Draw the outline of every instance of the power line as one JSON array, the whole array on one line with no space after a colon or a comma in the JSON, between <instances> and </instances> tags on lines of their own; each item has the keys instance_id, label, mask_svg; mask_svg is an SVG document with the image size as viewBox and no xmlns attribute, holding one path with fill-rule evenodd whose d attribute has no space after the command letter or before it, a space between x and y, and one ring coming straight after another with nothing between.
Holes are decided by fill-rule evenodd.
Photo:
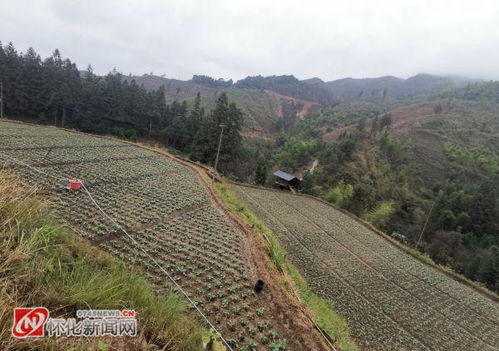
<instances>
[{"instance_id":1,"label":"power line","mask_svg":"<svg viewBox=\"0 0 499 351\"><path fill-rule=\"evenodd\" d=\"M217 151L214 167L216 173L217 169L217 168L219 157L219 155L221 147L222 139L223 135L223 131L226 126L225 124L220 124L221 130Z\"/></svg>"},{"instance_id":2,"label":"power line","mask_svg":"<svg viewBox=\"0 0 499 351\"><path fill-rule=\"evenodd\" d=\"M45 175L59 181L68 181L69 179L68 177L56 176L50 173L48 173L37 168L29 164L10 156L3 153L0 153L0 154L8 159L12 162L28 168L40 174Z\"/></svg>"},{"instance_id":3,"label":"power line","mask_svg":"<svg viewBox=\"0 0 499 351\"><path fill-rule=\"evenodd\" d=\"M423 227L417 242L417 247L419 247L421 239L422 239L423 235L427 225L429 219L431 215L433 209L435 205L435 202L433 202L429 212L427 216Z\"/></svg>"}]
</instances>

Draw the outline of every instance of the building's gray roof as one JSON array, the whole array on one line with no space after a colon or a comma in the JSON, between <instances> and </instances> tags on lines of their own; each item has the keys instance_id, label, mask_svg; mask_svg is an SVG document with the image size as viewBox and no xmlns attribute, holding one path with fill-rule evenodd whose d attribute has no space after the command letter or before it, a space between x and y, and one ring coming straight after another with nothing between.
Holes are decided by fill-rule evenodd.
<instances>
[{"instance_id":1,"label":"building's gray roof","mask_svg":"<svg viewBox=\"0 0 499 351\"><path fill-rule=\"evenodd\" d=\"M285 181L290 181L295 178L296 178L295 176L287 173L280 170L277 170L273 175L282 179L287 180Z\"/></svg>"}]
</instances>

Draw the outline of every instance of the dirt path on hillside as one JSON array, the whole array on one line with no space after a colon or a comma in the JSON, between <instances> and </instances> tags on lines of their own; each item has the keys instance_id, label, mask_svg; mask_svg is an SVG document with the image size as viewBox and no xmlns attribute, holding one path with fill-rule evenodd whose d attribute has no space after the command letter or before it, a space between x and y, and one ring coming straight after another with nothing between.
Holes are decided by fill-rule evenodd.
<instances>
[{"instance_id":1,"label":"dirt path on hillside","mask_svg":"<svg viewBox=\"0 0 499 351\"><path fill-rule=\"evenodd\" d=\"M243 239L243 247L247 248L247 261L250 274L254 280L259 279L265 281L265 287L260 296L266 301L265 305L274 321L280 323L273 326L282 338L286 340L287 350L306 351L332 350L311 321L311 314L292 292L286 291L279 285L278 281L284 281L285 277L274 268L267 255L264 240L250 229L231 212L220 197L213 185L213 179L223 181L215 176L213 171L207 167L179 158L164 151L142 146L153 151L163 154L194 170L198 177L209 193L212 202L234 226Z\"/></svg>"},{"instance_id":2,"label":"dirt path on hillside","mask_svg":"<svg viewBox=\"0 0 499 351\"><path fill-rule=\"evenodd\" d=\"M265 282L265 289L260 295L274 320L280 324L272 326L286 342L287 350L306 351L332 350L320 334L312 322L310 313L292 292L286 291L279 285L278 281L284 281L285 277L274 268L267 255L263 239L249 228L229 210L213 186L212 177L212 171L202 166L186 161L165 153L168 156L187 166L195 171L209 193L211 199L214 204L234 226L243 239L243 248L247 248L246 257L250 275L255 282L258 278Z\"/></svg>"},{"instance_id":3,"label":"dirt path on hillside","mask_svg":"<svg viewBox=\"0 0 499 351\"><path fill-rule=\"evenodd\" d=\"M274 91L268 90L264 90L268 95L277 100L284 100L293 101L295 104L298 103L302 105L301 111L297 112L297 116L301 121L305 117L311 108L315 105L320 105L317 103L312 101L306 100L301 99L283 95ZM280 104L276 113L281 119L283 116L282 106Z\"/></svg>"}]
</instances>

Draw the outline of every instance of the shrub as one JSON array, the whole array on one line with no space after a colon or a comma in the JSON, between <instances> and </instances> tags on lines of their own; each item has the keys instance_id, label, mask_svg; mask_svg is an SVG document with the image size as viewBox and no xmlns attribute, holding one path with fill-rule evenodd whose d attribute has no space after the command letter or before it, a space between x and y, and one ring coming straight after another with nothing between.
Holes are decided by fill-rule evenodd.
<instances>
[{"instance_id":1,"label":"shrub","mask_svg":"<svg viewBox=\"0 0 499 351\"><path fill-rule=\"evenodd\" d=\"M395 211L394 206L392 202L381 202L373 209L363 215L363 218L372 224L376 227L381 227L385 225L389 220L391 216Z\"/></svg>"},{"instance_id":2,"label":"shrub","mask_svg":"<svg viewBox=\"0 0 499 351\"><path fill-rule=\"evenodd\" d=\"M326 198L327 201L335 204L341 207L346 207L353 194L353 186L350 184L346 184L341 180L338 184L327 193Z\"/></svg>"}]
</instances>

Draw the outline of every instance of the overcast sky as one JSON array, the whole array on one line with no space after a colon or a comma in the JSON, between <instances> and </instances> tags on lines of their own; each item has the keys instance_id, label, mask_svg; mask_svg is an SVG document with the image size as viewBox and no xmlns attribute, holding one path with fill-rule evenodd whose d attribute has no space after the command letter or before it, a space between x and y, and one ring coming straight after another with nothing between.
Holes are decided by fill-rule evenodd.
<instances>
[{"instance_id":1,"label":"overcast sky","mask_svg":"<svg viewBox=\"0 0 499 351\"><path fill-rule=\"evenodd\" d=\"M406 77L419 73L449 74L488 79L499 79L499 0L406 1L402 0L371 1L255 0L201 0L197 1L183 0L0 0L0 40L5 44L12 41L18 50L24 51L31 46L44 57L50 55L54 48L59 48L63 56L72 59L82 70L91 62L96 73L106 73L114 67L124 73L140 74L152 72L172 78L189 79L195 74L204 74L216 77L239 79L249 75L293 74L301 79L315 77L330 80L346 77L372 77L386 75Z\"/></svg>"}]
</instances>

